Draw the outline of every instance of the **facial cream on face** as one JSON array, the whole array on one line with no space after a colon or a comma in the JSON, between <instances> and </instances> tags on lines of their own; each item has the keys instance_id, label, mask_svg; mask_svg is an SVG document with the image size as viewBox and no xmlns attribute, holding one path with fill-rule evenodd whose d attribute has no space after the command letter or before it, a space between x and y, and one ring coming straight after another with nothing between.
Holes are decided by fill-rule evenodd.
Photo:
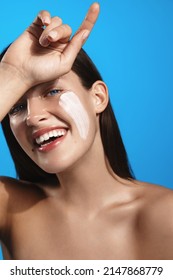
<instances>
[{"instance_id":1,"label":"facial cream on face","mask_svg":"<svg viewBox=\"0 0 173 280\"><path fill-rule=\"evenodd\" d=\"M87 113L80 100L76 94L71 91L70 91L63 93L60 97L59 104L73 120L76 125L77 128L82 139L86 139L89 129L89 118Z\"/></svg>"}]
</instances>

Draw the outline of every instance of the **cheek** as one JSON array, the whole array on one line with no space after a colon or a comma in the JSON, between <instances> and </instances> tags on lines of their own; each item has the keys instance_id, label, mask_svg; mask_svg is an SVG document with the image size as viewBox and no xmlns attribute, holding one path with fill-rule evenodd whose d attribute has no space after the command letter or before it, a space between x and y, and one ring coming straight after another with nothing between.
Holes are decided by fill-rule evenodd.
<instances>
[{"instance_id":1,"label":"cheek","mask_svg":"<svg viewBox=\"0 0 173 280\"><path fill-rule=\"evenodd\" d=\"M23 131L22 127L21 122L17 121L19 120L15 118L11 118L13 119L10 119L10 126L14 136L17 138L19 137L21 133L19 132Z\"/></svg>"},{"instance_id":2,"label":"cheek","mask_svg":"<svg viewBox=\"0 0 173 280\"><path fill-rule=\"evenodd\" d=\"M73 120L75 124L82 139L86 139L89 131L89 118L87 113L85 109L80 100L76 94L70 91L61 95L59 102L59 104Z\"/></svg>"},{"instance_id":3,"label":"cheek","mask_svg":"<svg viewBox=\"0 0 173 280\"><path fill-rule=\"evenodd\" d=\"M26 133L25 126L24 126L22 121L20 121L17 119L12 119L11 121L10 119L10 124L11 130L14 136L21 147L25 146L26 144Z\"/></svg>"}]
</instances>

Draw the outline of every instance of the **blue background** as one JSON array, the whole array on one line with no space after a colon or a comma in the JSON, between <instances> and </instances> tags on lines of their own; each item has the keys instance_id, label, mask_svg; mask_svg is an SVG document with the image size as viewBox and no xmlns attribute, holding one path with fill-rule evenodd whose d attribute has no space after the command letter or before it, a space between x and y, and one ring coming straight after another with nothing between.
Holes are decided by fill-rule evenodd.
<instances>
[{"instance_id":1,"label":"blue background","mask_svg":"<svg viewBox=\"0 0 173 280\"><path fill-rule=\"evenodd\" d=\"M173 176L172 172L173 166L173 127L172 123L173 119L173 109L172 111L173 96L173 0L100 0L101 12L99 19L89 39L86 43L84 47L97 66L109 88L111 99L129 157L135 174L138 180L159 184L173 189ZM47 9L54 15L58 15L62 18L64 22L70 24L73 30L76 30L85 15L87 9L93 1L89 0L82 1L80 0L51 0L47 1L43 0L32 0L28 1L2 1L1 6L0 45L0 52L8 44L14 40L32 21L40 10ZM15 176L15 171L0 129L0 154L1 162L0 172L2 175Z\"/></svg>"}]
</instances>

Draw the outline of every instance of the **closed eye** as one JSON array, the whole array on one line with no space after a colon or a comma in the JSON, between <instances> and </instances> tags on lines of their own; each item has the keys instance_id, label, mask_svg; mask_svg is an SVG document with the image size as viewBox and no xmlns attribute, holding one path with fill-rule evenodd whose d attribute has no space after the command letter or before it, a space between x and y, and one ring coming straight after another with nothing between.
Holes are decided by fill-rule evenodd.
<instances>
[{"instance_id":1,"label":"closed eye","mask_svg":"<svg viewBox=\"0 0 173 280\"><path fill-rule=\"evenodd\" d=\"M9 115L12 116L17 114L25 110L27 106L27 105L23 103L24 104L17 104L13 106L9 112Z\"/></svg>"}]
</instances>

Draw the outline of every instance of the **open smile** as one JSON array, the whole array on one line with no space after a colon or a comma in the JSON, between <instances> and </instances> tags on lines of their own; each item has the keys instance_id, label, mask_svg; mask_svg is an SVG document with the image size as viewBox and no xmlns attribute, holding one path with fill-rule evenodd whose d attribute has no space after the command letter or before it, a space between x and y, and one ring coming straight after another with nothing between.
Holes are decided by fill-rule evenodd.
<instances>
[{"instance_id":1,"label":"open smile","mask_svg":"<svg viewBox=\"0 0 173 280\"><path fill-rule=\"evenodd\" d=\"M68 130L67 128L54 128L52 129L43 129L33 134L34 141L34 145L37 150L41 152L45 152L49 151L53 149L61 142L62 142L66 135Z\"/></svg>"}]
</instances>

